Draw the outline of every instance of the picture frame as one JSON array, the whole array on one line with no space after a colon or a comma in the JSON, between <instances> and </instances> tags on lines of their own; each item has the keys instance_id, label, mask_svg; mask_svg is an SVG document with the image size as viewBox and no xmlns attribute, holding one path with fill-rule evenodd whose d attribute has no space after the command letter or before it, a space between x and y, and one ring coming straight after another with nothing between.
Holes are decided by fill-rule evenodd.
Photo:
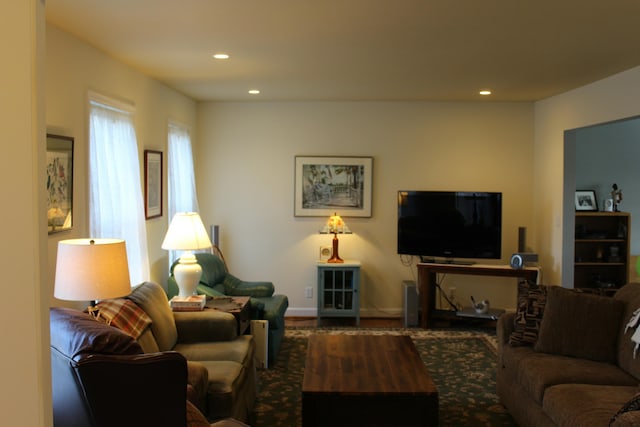
<instances>
[{"instance_id":1,"label":"picture frame","mask_svg":"<svg viewBox=\"0 0 640 427\"><path fill-rule=\"evenodd\" d=\"M575 211L598 211L597 201L596 194L594 190L577 190L575 193Z\"/></svg>"},{"instance_id":2,"label":"picture frame","mask_svg":"<svg viewBox=\"0 0 640 427\"><path fill-rule=\"evenodd\" d=\"M144 150L144 168L145 212L145 218L149 219L161 217L163 213L163 152L154 150Z\"/></svg>"},{"instance_id":3,"label":"picture frame","mask_svg":"<svg viewBox=\"0 0 640 427\"><path fill-rule=\"evenodd\" d=\"M294 217L327 217L336 213L343 217L371 217L372 195L373 157L327 156L295 156L295 176Z\"/></svg>"},{"instance_id":4,"label":"picture frame","mask_svg":"<svg viewBox=\"0 0 640 427\"><path fill-rule=\"evenodd\" d=\"M64 136L46 133L46 210L48 230L48 234L60 232L72 229L73 225L73 173L74 137Z\"/></svg>"}]
</instances>

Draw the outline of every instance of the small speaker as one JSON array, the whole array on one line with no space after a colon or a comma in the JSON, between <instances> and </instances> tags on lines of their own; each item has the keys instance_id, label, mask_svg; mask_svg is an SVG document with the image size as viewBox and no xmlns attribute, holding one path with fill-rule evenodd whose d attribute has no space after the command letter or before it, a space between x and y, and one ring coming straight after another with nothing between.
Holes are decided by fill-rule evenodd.
<instances>
[{"instance_id":1,"label":"small speaker","mask_svg":"<svg viewBox=\"0 0 640 427\"><path fill-rule=\"evenodd\" d=\"M516 253L511 256L510 262L510 266L515 269L521 269L528 265L538 262L538 254L532 253L520 252L522 253Z\"/></svg>"},{"instance_id":2,"label":"small speaker","mask_svg":"<svg viewBox=\"0 0 640 427\"><path fill-rule=\"evenodd\" d=\"M403 281L403 325L405 328L418 326L419 320L419 310L418 295L415 281Z\"/></svg>"}]
</instances>

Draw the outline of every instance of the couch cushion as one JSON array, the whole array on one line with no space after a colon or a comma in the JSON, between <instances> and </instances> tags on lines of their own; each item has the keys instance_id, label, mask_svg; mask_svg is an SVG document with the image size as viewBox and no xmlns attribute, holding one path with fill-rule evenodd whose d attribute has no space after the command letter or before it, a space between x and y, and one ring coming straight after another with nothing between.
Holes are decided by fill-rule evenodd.
<instances>
[{"instance_id":1,"label":"couch cushion","mask_svg":"<svg viewBox=\"0 0 640 427\"><path fill-rule=\"evenodd\" d=\"M546 390L550 387L560 384L576 383L600 385L604 384L624 386L632 386L637 385L637 380L615 365L570 357L536 352L529 346L512 347L508 346L504 348L503 363L506 375L515 380L537 403L541 404Z\"/></svg>"},{"instance_id":2,"label":"couch cushion","mask_svg":"<svg viewBox=\"0 0 640 427\"><path fill-rule=\"evenodd\" d=\"M621 406L637 391L637 387L631 386L591 385L587 384L561 384L549 388L545 393L543 404L543 409L556 425L561 426L587 427L592 426L608 426L612 417Z\"/></svg>"},{"instance_id":3,"label":"couch cushion","mask_svg":"<svg viewBox=\"0 0 640 427\"><path fill-rule=\"evenodd\" d=\"M174 318L166 294L161 286L152 282L145 282L133 288L132 292L127 298L135 302L152 320L151 329L160 351L167 351L172 350L177 340L177 331Z\"/></svg>"},{"instance_id":4,"label":"couch cushion","mask_svg":"<svg viewBox=\"0 0 640 427\"><path fill-rule=\"evenodd\" d=\"M242 335L231 341L208 342L186 343L177 343L174 349L184 355L187 360L196 361L233 361L248 366L253 365L249 359L254 358L255 350L255 342L251 335Z\"/></svg>"},{"instance_id":5,"label":"couch cushion","mask_svg":"<svg viewBox=\"0 0 640 427\"><path fill-rule=\"evenodd\" d=\"M118 355L131 355L143 353L141 347L131 336L113 327L97 321L88 314L69 308L54 307L50 309L50 343L51 347L73 360L77 362L93 354Z\"/></svg>"},{"instance_id":6,"label":"couch cushion","mask_svg":"<svg viewBox=\"0 0 640 427\"><path fill-rule=\"evenodd\" d=\"M535 347L536 351L611 363L617 363L617 353L618 333L624 304L620 301L612 298L582 293L554 286L547 289L547 300L538 338Z\"/></svg>"},{"instance_id":7,"label":"couch cushion","mask_svg":"<svg viewBox=\"0 0 640 427\"><path fill-rule=\"evenodd\" d=\"M546 301L546 287L543 285L538 285L531 283L524 279L519 281L518 288L518 305L514 321L514 328L509 337L509 344L513 346L526 345L534 345L538 338L539 330L543 315Z\"/></svg>"}]
</instances>

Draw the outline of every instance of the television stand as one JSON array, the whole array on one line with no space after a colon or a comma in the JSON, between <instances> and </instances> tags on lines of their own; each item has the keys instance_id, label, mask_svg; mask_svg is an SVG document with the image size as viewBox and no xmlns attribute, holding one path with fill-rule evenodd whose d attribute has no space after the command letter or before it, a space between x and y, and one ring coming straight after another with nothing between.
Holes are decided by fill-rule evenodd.
<instances>
[{"instance_id":1,"label":"television stand","mask_svg":"<svg viewBox=\"0 0 640 427\"><path fill-rule=\"evenodd\" d=\"M420 261L424 263L435 264L460 265L473 265L476 263L473 261L458 260L451 258L449 258L441 260L440 261L435 258L426 257L422 257Z\"/></svg>"},{"instance_id":2,"label":"television stand","mask_svg":"<svg viewBox=\"0 0 640 427\"><path fill-rule=\"evenodd\" d=\"M437 281L436 278L437 273L468 275L523 278L536 283L539 271L539 267L527 267L520 269L514 269L507 265L483 265L479 264L467 265L463 265L436 263L426 263L422 262L417 264L418 275L417 286L419 290L420 306L421 312L420 327L427 329L432 316L435 311L435 293Z\"/></svg>"}]
</instances>

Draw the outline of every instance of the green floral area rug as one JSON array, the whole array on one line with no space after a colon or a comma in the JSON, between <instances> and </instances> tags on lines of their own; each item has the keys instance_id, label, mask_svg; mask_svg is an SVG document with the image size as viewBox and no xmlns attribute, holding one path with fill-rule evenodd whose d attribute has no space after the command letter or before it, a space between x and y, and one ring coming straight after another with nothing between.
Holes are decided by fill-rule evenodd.
<instances>
[{"instance_id":1,"label":"green floral area rug","mask_svg":"<svg viewBox=\"0 0 640 427\"><path fill-rule=\"evenodd\" d=\"M301 427L301 393L308 336L313 333L370 334L395 334L411 336L438 389L439 395L439 414L440 426L518 426L500 403L495 393L496 347L495 333L481 330L358 329L353 328L288 329L277 361L268 369L259 371L259 392L255 409L253 426L258 427Z\"/></svg>"}]
</instances>

